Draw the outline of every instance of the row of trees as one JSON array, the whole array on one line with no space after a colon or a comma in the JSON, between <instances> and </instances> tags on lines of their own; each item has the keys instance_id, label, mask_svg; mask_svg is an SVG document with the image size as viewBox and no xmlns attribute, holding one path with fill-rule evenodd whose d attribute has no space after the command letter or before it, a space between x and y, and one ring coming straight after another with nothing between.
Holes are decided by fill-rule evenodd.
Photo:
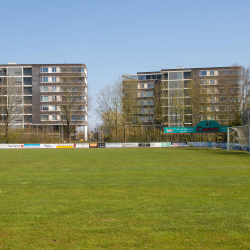
<instances>
[{"instance_id":1,"label":"row of trees","mask_svg":"<svg viewBox=\"0 0 250 250\"><path fill-rule=\"evenodd\" d=\"M223 125L240 125L241 121L241 111L250 107L250 68L234 65L229 69L221 69L216 76L202 77L198 75L192 75L190 80L181 82L184 85L175 87L168 86L169 82L162 80L156 80L152 89L153 93L151 97L152 105L147 108L147 114L142 114L142 107L140 103L140 89L137 88L139 83L135 80L131 79L124 81L120 80L101 89L97 100L98 104L97 111L102 122L101 129L106 136L106 139L113 142L118 141L151 141L166 140L166 135L163 134L163 127L172 126L184 126L184 124L189 124L194 127L199 121L210 119L218 120ZM148 120L143 120L145 116Z\"/></svg>"}]
</instances>

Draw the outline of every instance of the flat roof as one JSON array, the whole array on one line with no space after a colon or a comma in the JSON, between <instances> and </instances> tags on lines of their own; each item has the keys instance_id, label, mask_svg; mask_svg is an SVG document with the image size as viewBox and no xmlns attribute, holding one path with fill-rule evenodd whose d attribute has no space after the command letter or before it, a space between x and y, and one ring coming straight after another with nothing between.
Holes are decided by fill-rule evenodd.
<instances>
[{"instance_id":1,"label":"flat roof","mask_svg":"<svg viewBox=\"0 0 250 250\"><path fill-rule=\"evenodd\" d=\"M63 66L78 65L82 65L86 66L86 64L78 63L74 63L70 64L72 63L63 64L59 63L59 64L54 63L52 64L16 64L10 63L12 64L0 64L0 67L7 67L22 66L44 66L42 65L49 66Z\"/></svg>"},{"instance_id":2,"label":"flat roof","mask_svg":"<svg viewBox=\"0 0 250 250\"><path fill-rule=\"evenodd\" d=\"M161 69L161 71L144 72L137 72L137 74L158 74L168 71L184 71L199 70L204 70L219 69L229 69L233 67L210 67L194 68L184 68L186 67L182 68L168 69Z\"/></svg>"}]
</instances>

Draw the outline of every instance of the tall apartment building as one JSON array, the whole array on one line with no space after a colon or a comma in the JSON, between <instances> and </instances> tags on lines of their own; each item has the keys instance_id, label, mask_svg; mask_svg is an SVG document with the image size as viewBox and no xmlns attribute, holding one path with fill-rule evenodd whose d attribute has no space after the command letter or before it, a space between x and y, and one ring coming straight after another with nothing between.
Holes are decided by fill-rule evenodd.
<instances>
[{"instance_id":1,"label":"tall apartment building","mask_svg":"<svg viewBox=\"0 0 250 250\"><path fill-rule=\"evenodd\" d=\"M128 122L132 125L162 126L175 127L186 127L195 125L194 112L191 108L191 103L190 89L195 87L195 82L198 89L201 86L206 93L206 98L199 112L200 120L214 119L223 124L227 123L233 118L227 113L228 104L222 90L223 83L218 79L223 73L227 73L232 69L229 67L200 68L190 68L178 67L175 69L162 69L161 71L149 72L139 72L135 75L123 75L123 86L130 86L129 88L125 88L124 92L131 91L135 93L136 99L135 111L132 112L131 118ZM240 91L240 82L236 87L237 91ZM126 98L126 94L125 92L124 98ZM156 111L160 109L160 112ZM130 111L124 111L129 113Z\"/></svg>"},{"instance_id":2,"label":"tall apartment building","mask_svg":"<svg viewBox=\"0 0 250 250\"><path fill-rule=\"evenodd\" d=\"M56 130L62 134L62 127L66 118L62 111L65 105L69 105L74 104L78 111L73 113L71 120L71 125L84 133L85 140L87 140L87 69L85 64L23 64L9 63L5 65L0 65L0 95L1 99L0 120L0 125L3 125L6 114L3 106L7 104L17 106L11 110L16 114L12 123L12 127L24 128L28 126L32 128L45 128L52 131ZM66 91L71 91L70 100L66 96L65 89L65 85L69 86Z\"/></svg>"}]
</instances>

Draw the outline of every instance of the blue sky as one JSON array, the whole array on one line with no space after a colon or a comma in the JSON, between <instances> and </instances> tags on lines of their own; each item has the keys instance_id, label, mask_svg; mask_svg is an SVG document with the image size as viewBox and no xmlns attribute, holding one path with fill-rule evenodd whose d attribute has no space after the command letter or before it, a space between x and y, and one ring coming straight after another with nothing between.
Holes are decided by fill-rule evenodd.
<instances>
[{"instance_id":1,"label":"blue sky","mask_svg":"<svg viewBox=\"0 0 250 250\"><path fill-rule=\"evenodd\" d=\"M103 86L114 83L122 74L135 74L141 71L157 71L178 66L183 66L187 68L195 67L229 66L235 63L245 66L250 65L250 1L246 0L230 1L232 0L174 1L163 0L148 1L128 0L124 1L104 0L73 0L69 1L61 0L44 0L40 1L28 0L0 0L1 6L0 22L1 26L1 41L0 64L4 64L8 62L27 63L86 63L88 71L88 86L94 101L96 95ZM94 111L91 111L90 123L93 128L98 120Z\"/></svg>"}]
</instances>

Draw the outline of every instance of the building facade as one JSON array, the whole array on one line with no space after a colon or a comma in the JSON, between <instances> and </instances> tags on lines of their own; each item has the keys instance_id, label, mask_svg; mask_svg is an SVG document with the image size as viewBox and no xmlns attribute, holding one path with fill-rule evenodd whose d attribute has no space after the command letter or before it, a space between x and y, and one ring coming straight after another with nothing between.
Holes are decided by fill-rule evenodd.
<instances>
[{"instance_id":1,"label":"building facade","mask_svg":"<svg viewBox=\"0 0 250 250\"><path fill-rule=\"evenodd\" d=\"M175 127L183 127L194 126L200 121L210 119L215 120L224 125L228 124L233 118L230 114L229 109L229 105L228 90L224 89L225 83L225 76L222 81L222 76L233 70L229 67L199 68L190 68L178 67L175 69L164 69L154 72L139 72L135 75L123 75L124 100L126 97L126 92L132 91L135 95L134 104L134 112L127 110L126 113L133 113L128 119L131 125L162 126ZM240 82L238 82L231 87L236 95L240 92ZM239 66L235 70L240 71Z\"/></svg>"},{"instance_id":2,"label":"building facade","mask_svg":"<svg viewBox=\"0 0 250 250\"><path fill-rule=\"evenodd\" d=\"M53 132L55 129L63 138L63 128L68 120L64 110L66 106L69 107L70 117L70 125L74 126L77 133L84 134L83 138L87 141L87 69L85 64L23 64L9 63L5 65L0 65L0 85L1 89L0 94L1 99L0 122L2 126L6 121L9 116L11 127L23 128L30 127L35 129L42 128Z\"/></svg>"}]
</instances>

